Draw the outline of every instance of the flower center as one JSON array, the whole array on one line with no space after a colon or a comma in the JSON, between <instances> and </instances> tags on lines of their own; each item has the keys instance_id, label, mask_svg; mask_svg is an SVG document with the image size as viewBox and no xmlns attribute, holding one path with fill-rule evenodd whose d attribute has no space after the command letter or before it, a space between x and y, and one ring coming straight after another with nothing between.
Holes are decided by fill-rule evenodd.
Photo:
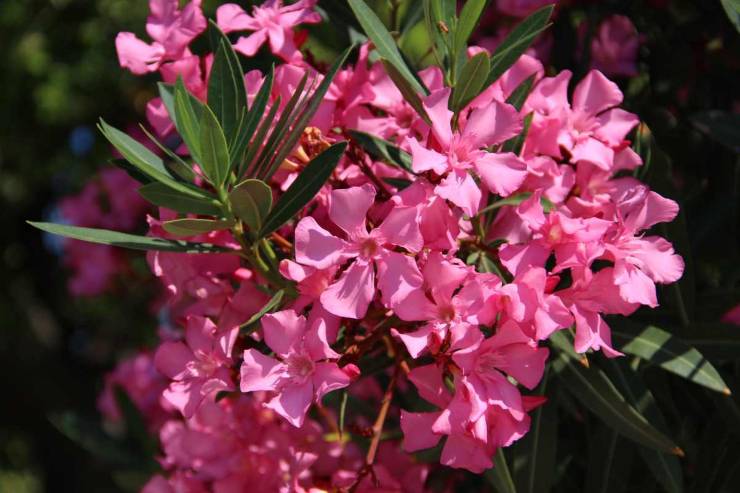
<instances>
[{"instance_id":1,"label":"flower center","mask_svg":"<svg viewBox=\"0 0 740 493\"><path fill-rule=\"evenodd\" d=\"M452 305L444 305L438 307L438 316L439 320L446 322L450 322L455 319L456 314L455 309Z\"/></svg>"},{"instance_id":2,"label":"flower center","mask_svg":"<svg viewBox=\"0 0 740 493\"><path fill-rule=\"evenodd\" d=\"M365 259L370 259L377 253L378 245L375 240L371 238L367 238L360 243L360 256Z\"/></svg>"},{"instance_id":3,"label":"flower center","mask_svg":"<svg viewBox=\"0 0 740 493\"><path fill-rule=\"evenodd\" d=\"M295 354L297 355L292 355L287 358L286 363L289 375L295 383L303 383L313 374L315 367L313 360L304 354Z\"/></svg>"}]
</instances>

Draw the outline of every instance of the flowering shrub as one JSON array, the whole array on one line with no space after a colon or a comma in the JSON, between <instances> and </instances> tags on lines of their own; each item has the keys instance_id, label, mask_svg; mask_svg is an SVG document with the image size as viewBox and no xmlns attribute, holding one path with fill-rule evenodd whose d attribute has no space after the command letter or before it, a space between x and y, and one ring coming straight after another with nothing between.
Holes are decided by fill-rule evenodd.
<instances>
[{"instance_id":1,"label":"flowering shrub","mask_svg":"<svg viewBox=\"0 0 740 493\"><path fill-rule=\"evenodd\" d=\"M622 108L623 92L606 75L633 75L639 38L628 19L614 16L600 25L590 47L594 67L576 80L569 70L549 74L530 45L546 29L554 7L541 1L499 2L501 12L524 18L500 40L477 43L473 34L488 2L467 0L458 15L454 2L418 2L434 63L420 71L410 65L375 12L361 0L348 2L366 38L325 67L301 48L304 26L323 22L314 0L289 3L273 0L246 10L237 4L223 4L209 23L198 1L152 0L146 30L151 42L124 31L115 39L120 66L137 75L159 72L159 96L146 105L150 133L132 137L101 120L100 129L121 156L120 169L104 171L100 184L61 206L68 224L32 223L41 229L74 239L65 246L75 274L70 290L78 295L99 293L121 264L112 246L146 250L149 267L160 283L169 321L159 330L159 346L123 362L108 379L98 406L110 422L120 421L126 406L135 408L159 440L158 471L143 487L144 492L264 491L452 491L455 478L441 488L433 479L443 465L487 475L498 490L510 481L504 450L531 434L551 433L555 425L550 381L556 381L621 434L647 448L646 454L684 454L639 405L637 391L620 391L611 381L631 368L619 361L625 353L657 363L676 341L655 326L615 338L607 317L659 306L656 286L680 280L685 262L653 227L675 220L680 207L639 180L651 135L638 116ZM730 390L711 364L696 375L683 364L664 368L722 393ZM142 197L150 204L147 236L135 235L131 218L143 215ZM273 66L262 70L251 60L261 50L273 54ZM78 239L103 245L77 255ZM110 198L105 212L100 211L98 194ZM139 181L138 196L129 197L132 179ZM611 377L588 361L600 361ZM430 461L414 453L429 449Z\"/></svg>"}]
</instances>

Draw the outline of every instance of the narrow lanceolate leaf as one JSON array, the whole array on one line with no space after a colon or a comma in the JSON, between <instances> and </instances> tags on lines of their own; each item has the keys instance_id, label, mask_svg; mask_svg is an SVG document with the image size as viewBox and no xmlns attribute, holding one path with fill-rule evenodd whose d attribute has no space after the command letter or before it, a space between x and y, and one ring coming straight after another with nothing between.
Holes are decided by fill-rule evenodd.
<instances>
[{"instance_id":1,"label":"narrow lanceolate leaf","mask_svg":"<svg viewBox=\"0 0 740 493\"><path fill-rule=\"evenodd\" d=\"M674 442L656 429L633 407L628 404L606 375L597 368L585 368L566 355L560 354L558 361L561 366L558 375L563 381L566 387L579 401L607 424L627 438L653 449L682 456L683 452Z\"/></svg>"},{"instance_id":2,"label":"narrow lanceolate leaf","mask_svg":"<svg viewBox=\"0 0 740 493\"><path fill-rule=\"evenodd\" d=\"M240 179L245 173L247 163L246 156L248 145L252 139L259 123L262 118L271 93L274 76L274 66L270 71L265 78L258 92L253 101L251 108L247 111L243 126L240 130L235 143L230 151L230 155L232 159L232 166L236 166L237 179Z\"/></svg>"},{"instance_id":3,"label":"narrow lanceolate leaf","mask_svg":"<svg viewBox=\"0 0 740 493\"><path fill-rule=\"evenodd\" d=\"M229 200L233 211L236 216L247 224L251 231L259 231L272 206L272 190L267 184L259 180L253 179L248 179L236 186L229 195Z\"/></svg>"},{"instance_id":4,"label":"narrow lanceolate leaf","mask_svg":"<svg viewBox=\"0 0 740 493\"><path fill-rule=\"evenodd\" d=\"M502 448L498 448L493 459L494 467L488 470L484 473L485 477L497 493L516 493L517 491L513 480Z\"/></svg>"},{"instance_id":5,"label":"narrow lanceolate leaf","mask_svg":"<svg viewBox=\"0 0 740 493\"><path fill-rule=\"evenodd\" d=\"M213 48L216 53L210 73L208 88L208 104L216 116L224 131L228 142L234 142L234 135L243 112L247 105L246 92L244 84L244 74L237 55L228 39L213 21L209 21L209 29L215 33L219 43Z\"/></svg>"},{"instance_id":6,"label":"narrow lanceolate leaf","mask_svg":"<svg viewBox=\"0 0 740 493\"><path fill-rule=\"evenodd\" d=\"M400 75L413 90L416 93L428 95L429 91L414 75L403 59L393 38L386 28L372 9L362 0L348 0L350 6L363 29L372 42L379 55L393 65Z\"/></svg>"},{"instance_id":7,"label":"narrow lanceolate leaf","mask_svg":"<svg viewBox=\"0 0 740 493\"><path fill-rule=\"evenodd\" d=\"M531 90L534 83L535 75L533 74L518 85L507 99L506 102L515 107L520 112Z\"/></svg>"},{"instance_id":8,"label":"narrow lanceolate leaf","mask_svg":"<svg viewBox=\"0 0 740 493\"><path fill-rule=\"evenodd\" d=\"M381 58L384 67L389 76L401 93L404 98L427 124L432 125L431 119L426 112L422 104L422 101L418 94L413 89L402 76L400 72L388 60Z\"/></svg>"},{"instance_id":9,"label":"narrow lanceolate leaf","mask_svg":"<svg viewBox=\"0 0 740 493\"><path fill-rule=\"evenodd\" d=\"M358 144L374 159L396 166L409 172L413 172L411 165L412 160L410 154L391 143L385 140L370 134L356 130L350 130L349 133Z\"/></svg>"},{"instance_id":10,"label":"narrow lanceolate leaf","mask_svg":"<svg viewBox=\"0 0 740 493\"><path fill-rule=\"evenodd\" d=\"M588 460L584 491L590 493L625 493L628 482L624 479L629 476L633 461L634 445L622 438L617 431L606 426L601 425L589 434Z\"/></svg>"},{"instance_id":11,"label":"narrow lanceolate leaf","mask_svg":"<svg viewBox=\"0 0 740 493\"><path fill-rule=\"evenodd\" d=\"M284 295L284 290L279 290L264 306L240 327L240 331L243 335L252 332L256 327L256 323L266 314L279 307Z\"/></svg>"},{"instance_id":12,"label":"narrow lanceolate leaf","mask_svg":"<svg viewBox=\"0 0 740 493\"><path fill-rule=\"evenodd\" d=\"M287 134L282 140L280 145L271 160L268 170L260 178L266 181L270 179L284 160L294 149L300 137L308 124L318 109L335 76L353 49L354 49L354 44L346 49L335 61L324 76L321 82L315 91L311 94L310 99L302 112Z\"/></svg>"},{"instance_id":13,"label":"narrow lanceolate leaf","mask_svg":"<svg viewBox=\"0 0 740 493\"><path fill-rule=\"evenodd\" d=\"M233 250L205 243L195 243L136 235L101 229L85 228L59 224L28 221L31 225L45 232L79 240L131 249L163 251L189 253L225 253Z\"/></svg>"},{"instance_id":14,"label":"narrow lanceolate leaf","mask_svg":"<svg viewBox=\"0 0 740 493\"><path fill-rule=\"evenodd\" d=\"M735 27L738 32L740 32L740 0L720 0L723 7L727 16L730 21Z\"/></svg>"},{"instance_id":15,"label":"narrow lanceolate leaf","mask_svg":"<svg viewBox=\"0 0 740 493\"><path fill-rule=\"evenodd\" d=\"M176 173L179 177L188 182L193 182L195 178L195 174L189 164L172 150L160 142L152 133L148 131L144 125L140 124L139 126L152 143L153 143L172 160L169 164L169 169Z\"/></svg>"},{"instance_id":16,"label":"narrow lanceolate leaf","mask_svg":"<svg viewBox=\"0 0 740 493\"><path fill-rule=\"evenodd\" d=\"M462 9L457 24L454 35L454 52L463 55L467 47L468 40L479 23L481 16L487 5L489 0L467 0Z\"/></svg>"},{"instance_id":17,"label":"narrow lanceolate leaf","mask_svg":"<svg viewBox=\"0 0 740 493\"><path fill-rule=\"evenodd\" d=\"M263 237L274 231L288 221L313 199L330 176L337 165L347 145L345 141L331 146L313 159L295 180L288 189L280 198L266 219L259 233L259 237Z\"/></svg>"},{"instance_id":18,"label":"narrow lanceolate leaf","mask_svg":"<svg viewBox=\"0 0 740 493\"><path fill-rule=\"evenodd\" d=\"M199 162L206 176L216 188L220 188L226 180L230 166L230 159L226 139L223 131L214 114L207 106L203 111L200 123L200 150L201 154Z\"/></svg>"},{"instance_id":19,"label":"narrow lanceolate leaf","mask_svg":"<svg viewBox=\"0 0 740 493\"><path fill-rule=\"evenodd\" d=\"M532 43L537 36L549 26L548 22L553 11L554 5L548 5L538 10L529 16L516 26L512 30L504 40L496 49L491 57L491 69L485 84L486 87L496 81L504 72L510 68L527 49Z\"/></svg>"},{"instance_id":20,"label":"narrow lanceolate leaf","mask_svg":"<svg viewBox=\"0 0 740 493\"><path fill-rule=\"evenodd\" d=\"M179 236L193 236L219 230L223 230L228 229L234 225L234 220L217 220L207 219L185 218L164 222L163 227L168 233Z\"/></svg>"},{"instance_id":21,"label":"narrow lanceolate leaf","mask_svg":"<svg viewBox=\"0 0 740 493\"><path fill-rule=\"evenodd\" d=\"M123 132L109 125L101 118L99 126L100 130L111 143L122 155L128 163L135 167L138 172L151 179L162 183L184 194L194 197L203 197L203 192L196 187L175 180L166 168L162 159L156 155L144 146Z\"/></svg>"},{"instance_id":22,"label":"narrow lanceolate leaf","mask_svg":"<svg viewBox=\"0 0 740 493\"><path fill-rule=\"evenodd\" d=\"M547 493L551 489L555 472L555 465L557 441L557 426L558 422L557 407L554 402L547 402L531 413L531 422L529 432L512 446L512 452L517 459L522 458L521 464L515 468L515 478L517 489L520 493ZM536 394L544 395L548 385L548 375L546 375Z\"/></svg>"},{"instance_id":23,"label":"narrow lanceolate leaf","mask_svg":"<svg viewBox=\"0 0 740 493\"><path fill-rule=\"evenodd\" d=\"M729 395L730 390L714 366L696 349L682 342L667 332L655 326L649 326L635 336L619 331L613 331L613 336L617 345L623 352L637 356L653 363L670 372L711 389Z\"/></svg>"},{"instance_id":24,"label":"narrow lanceolate leaf","mask_svg":"<svg viewBox=\"0 0 740 493\"><path fill-rule=\"evenodd\" d=\"M622 358L606 360L605 370L611 377L613 382L620 388L629 403L635 407L646 419L660 430L665 431L669 429L665 419L658 406L653 395L643 382L639 374ZM682 469L679 460L676 456L641 447L639 449L640 455L656 479L668 493L682 493L684 483Z\"/></svg>"},{"instance_id":25,"label":"narrow lanceolate leaf","mask_svg":"<svg viewBox=\"0 0 740 493\"><path fill-rule=\"evenodd\" d=\"M486 53L481 52L469 59L463 67L453 91L450 103L450 109L456 112L460 111L482 91L490 69L490 62Z\"/></svg>"},{"instance_id":26,"label":"narrow lanceolate leaf","mask_svg":"<svg viewBox=\"0 0 740 493\"><path fill-rule=\"evenodd\" d=\"M181 213L189 213L216 216L221 215L221 208L219 203L214 199L205 196L201 198L185 194L171 188L161 183L154 182L143 185L138 189L138 193L146 200L154 205L161 207L165 207Z\"/></svg>"},{"instance_id":27,"label":"narrow lanceolate leaf","mask_svg":"<svg viewBox=\"0 0 740 493\"><path fill-rule=\"evenodd\" d=\"M175 122L177 130L187 147L191 155L196 161L200 161L200 123L205 106L187 91L181 77L175 83L174 102Z\"/></svg>"}]
</instances>

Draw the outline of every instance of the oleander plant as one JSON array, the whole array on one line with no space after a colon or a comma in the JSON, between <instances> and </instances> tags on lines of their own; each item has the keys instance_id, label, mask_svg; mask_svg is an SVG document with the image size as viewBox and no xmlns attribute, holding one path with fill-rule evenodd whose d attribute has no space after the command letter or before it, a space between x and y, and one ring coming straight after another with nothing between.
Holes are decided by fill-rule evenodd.
<instances>
[{"instance_id":1,"label":"oleander plant","mask_svg":"<svg viewBox=\"0 0 740 493\"><path fill-rule=\"evenodd\" d=\"M110 162L76 194L60 200L56 222L29 221L35 228L65 238L60 242L71 297L145 297L136 309L153 320L146 341L121 351L98 396L100 423L86 423L72 412L50 415L54 427L114 470L118 488L146 493L359 492L735 491L740 477L740 408L734 397L740 362L740 279L737 238L730 234L726 269L693 261L698 234L713 235L707 224L695 218L690 229L679 191L707 183L673 172L670 140L664 146L651 124L659 101L647 95L646 37L625 14L575 2L509 0L267 1L202 6L200 1L150 0L146 28L111 38L121 68L150 86L142 124L117 128L104 113L97 128L110 145ZM728 169L731 192L712 198L731 215L726 228L738 228L738 94L732 110L694 114L691 131L706 138L716 158L695 165ZM740 6L723 0L725 29L738 36ZM638 8L669 11L668 1Z\"/></svg>"}]
</instances>

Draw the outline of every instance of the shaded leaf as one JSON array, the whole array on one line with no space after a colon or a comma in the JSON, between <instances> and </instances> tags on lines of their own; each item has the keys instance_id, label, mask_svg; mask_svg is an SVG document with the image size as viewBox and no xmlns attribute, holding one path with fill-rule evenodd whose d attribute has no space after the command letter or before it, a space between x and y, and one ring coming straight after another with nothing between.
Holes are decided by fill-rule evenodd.
<instances>
[{"instance_id":1,"label":"shaded leaf","mask_svg":"<svg viewBox=\"0 0 740 493\"><path fill-rule=\"evenodd\" d=\"M261 227L265 219L268 215L272 206L272 191L270 187L262 181L254 179L248 179L236 186L229 195L229 199L234 213L237 217L246 223L252 231L258 231Z\"/></svg>"},{"instance_id":2,"label":"shaded leaf","mask_svg":"<svg viewBox=\"0 0 740 493\"><path fill-rule=\"evenodd\" d=\"M214 199L205 196L201 197L196 197L186 194L184 194L161 183L154 182L143 185L138 189L138 193L145 199L156 206L168 208L181 213L190 213L217 216L221 214L221 208L219 203Z\"/></svg>"},{"instance_id":3,"label":"shaded leaf","mask_svg":"<svg viewBox=\"0 0 740 493\"><path fill-rule=\"evenodd\" d=\"M416 94L420 93L426 95L430 93L417 78L412 72L403 59L400 53L395 41L391 35L375 13L363 0L348 0L350 6L363 29L372 42L378 54L392 65L400 76L406 83Z\"/></svg>"},{"instance_id":4,"label":"shaded leaf","mask_svg":"<svg viewBox=\"0 0 740 493\"><path fill-rule=\"evenodd\" d=\"M464 4L459 16L454 35L453 49L456 54L464 56L467 46L467 42L477 26L480 20L482 14L490 0L467 0Z\"/></svg>"},{"instance_id":5,"label":"shaded leaf","mask_svg":"<svg viewBox=\"0 0 740 493\"><path fill-rule=\"evenodd\" d=\"M70 238L94 243L105 244L125 248L140 250L150 250L189 253L220 253L234 251L226 248L205 243L195 243L144 236L135 235L102 229L86 228L59 224L27 221L29 224L43 231Z\"/></svg>"},{"instance_id":6,"label":"shaded leaf","mask_svg":"<svg viewBox=\"0 0 740 493\"><path fill-rule=\"evenodd\" d=\"M626 490L628 474L632 466L633 458L628 442L622 438L616 431L605 426L599 426L597 431L591 433L589 444L588 464L584 491L591 493L620 493Z\"/></svg>"},{"instance_id":7,"label":"shaded leaf","mask_svg":"<svg viewBox=\"0 0 740 493\"><path fill-rule=\"evenodd\" d=\"M405 101L409 103L424 121L430 125L432 125L431 119L430 119L423 106L422 101L418 94L413 89L402 77L396 68L385 59L381 57L381 61L389 76L401 93Z\"/></svg>"},{"instance_id":8,"label":"shaded leaf","mask_svg":"<svg viewBox=\"0 0 740 493\"><path fill-rule=\"evenodd\" d=\"M520 112L524 104L533 87L535 78L535 74L533 74L518 85L507 99L506 102L514 107Z\"/></svg>"},{"instance_id":9,"label":"shaded leaf","mask_svg":"<svg viewBox=\"0 0 740 493\"><path fill-rule=\"evenodd\" d=\"M278 201L268 216L259 233L259 237L263 237L274 231L288 221L313 199L327 180L337 165L347 145L347 142L339 142L326 149L309 163Z\"/></svg>"},{"instance_id":10,"label":"shaded leaf","mask_svg":"<svg viewBox=\"0 0 740 493\"><path fill-rule=\"evenodd\" d=\"M477 96L479 95L483 88L490 69L490 62L486 52L481 52L469 59L463 67L453 91L450 101L450 109L455 112L458 112Z\"/></svg>"},{"instance_id":11,"label":"shaded leaf","mask_svg":"<svg viewBox=\"0 0 740 493\"><path fill-rule=\"evenodd\" d=\"M516 489L504 454L503 448L498 448L493 460L494 464L494 467L485 471L484 475L487 480L493 487L497 493L516 493Z\"/></svg>"},{"instance_id":12,"label":"shaded leaf","mask_svg":"<svg viewBox=\"0 0 740 493\"><path fill-rule=\"evenodd\" d=\"M244 74L237 55L232 46L231 42L212 20L209 20L209 29L216 34L218 45L213 47L215 54L209 77L208 88L208 105L212 110L223 129L227 142L231 143L235 141L236 131L240 120L247 105L246 90L244 84Z\"/></svg>"},{"instance_id":13,"label":"shaded leaf","mask_svg":"<svg viewBox=\"0 0 740 493\"><path fill-rule=\"evenodd\" d=\"M191 155L196 161L200 162L200 151L201 141L200 122L205 106L187 91L181 77L178 77L175 87L174 94L174 107L175 117L173 120L180 135L187 147Z\"/></svg>"},{"instance_id":14,"label":"shaded leaf","mask_svg":"<svg viewBox=\"0 0 740 493\"><path fill-rule=\"evenodd\" d=\"M391 143L385 140L370 134L356 130L349 130L349 133L357 142L373 159L382 161L413 173L411 165L412 159L410 154Z\"/></svg>"},{"instance_id":15,"label":"shaded leaf","mask_svg":"<svg viewBox=\"0 0 740 493\"><path fill-rule=\"evenodd\" d=\"M284 290L280 290L273 295L273 296L260 310L251 317L239 328L242 335L252 332L261 318L266 314L272 311L279 306L285 293Z\"/></svg>"},{"instance_id":16,"label":"shaded leaf","mask_svg":"<svg viewBox=\"0 0 740 493\"><path fill-rule=\"evenodd\" d=\"M209 107L205 107L202 113L200 124L200 158L199 163L204 173L216 188L221 188L226 180L230 167L230 160L226 138L223 131L214 114Z\"/></svg>"},{"instance_id":17,"label":"shaded leaf","mask_svg":"<svg viewBox=\"0 0 740 493\"><path fill-rule=\"evenodd\" d=\"M163 228L169 233L180 236L192 236L207 233L212 231L228 229L235 223L231 220L218 220L190 218L184 218L167 221L163 223Z\"/></svg>"}]
</instances>

